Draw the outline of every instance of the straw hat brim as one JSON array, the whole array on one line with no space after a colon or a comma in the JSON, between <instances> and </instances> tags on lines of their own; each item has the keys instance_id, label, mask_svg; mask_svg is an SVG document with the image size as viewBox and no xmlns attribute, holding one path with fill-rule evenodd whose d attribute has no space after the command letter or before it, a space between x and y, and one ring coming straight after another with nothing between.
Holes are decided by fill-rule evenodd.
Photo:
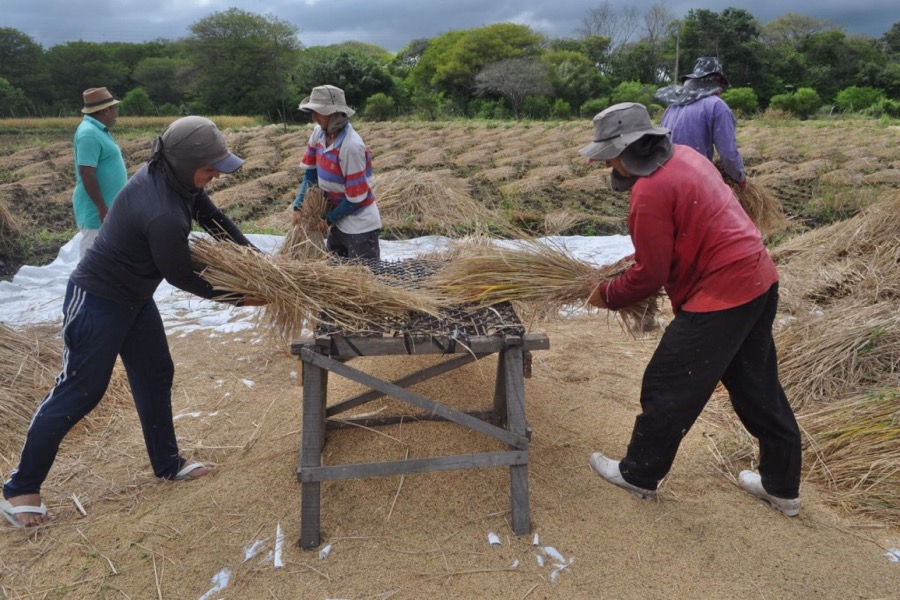
<instances>
[{"instance_id":1,"label":"straw hat brim","mask_svg":"<svg viewBox=\"0 0 900 600\"><path fill-rule=\"evenodd\" d=\"M113 98L108 101L96 106L87 107L83 108L81 112L84 114L90 114L101 111L109 107L116 105L120 103L120 101Z\"/></svg>"},{"instance_id":2,"label":"straw hat brim","mask_svg":"<svg viewBox=\"0 0 900 600\"><path fill-rule=\"evenodd\" d=\"M324 104L311 102L311 98L307 97L298 105L299 110L306 112L315 112L324 115L330 115L336 113L344 113L349 117L355 114L355 111L346 105L334 104Z\"/></svg>"}]
</instances>

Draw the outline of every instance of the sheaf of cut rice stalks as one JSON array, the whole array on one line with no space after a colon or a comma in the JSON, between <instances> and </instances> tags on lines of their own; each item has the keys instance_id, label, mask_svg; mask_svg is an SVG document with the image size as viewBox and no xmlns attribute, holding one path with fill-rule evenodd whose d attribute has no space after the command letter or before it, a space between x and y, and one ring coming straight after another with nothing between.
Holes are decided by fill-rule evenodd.
<instances>
[{"instance_id":1,"label":"sheaf of cut rice stalks","mask_svg":"<svg viewBox=\"0 0 900 600\"><path fill-rule=\"evenodd\" d=\"M286 236L278 251L278 255L287 256L296 260L319 259L324 258L327 254L324 235L319 228L319 223L324 217L328 204L327 198L319 186L309 186L305 193L300 212L300 222L292 227Z\"/></svg>"},{"instance_id":2,"label":"sheaf of cut rice stalks","mask_svg":"<svg viewBox=\"0 0 900 600\"><path fill-rule=\"evenodd\" d=\"M330 258L296 260L288 256L273 256L242 246L209 238L196 238L191 240L192 261L203 279L215 288L233 297L253 296L267 301L262 318L284 340L300 333L304 325L311 329L316 322L337 327L346 333L368 331L387 319L401 319L413 312L437 316L438 308L434 299L418 291L390 285L377 277L364 265L338 264Z\"/></svg>"},{"instance_id":3,"label":"sheaf of cut rice stalks","mask_svg":"<svg viewBox=\"0 0 900 600\"><path fill-rule=\"evenodd\" d=\"M584 305L593 290L601 283L624 273L633 263L633 259L627 258L599 267L576 258L563 246L535 240L526 240L506 246L484 243L463 243L454 248L452 259L426 282L428 287L448 304L474 304L489 306L506 302L513 303L518 313L527 320L542 319L557 315L564 307ZM647 329L647 323L658 315L658 295L615 312L628 332L634 334Z\"/></svg>"},{"instance_id":4,"label":"sheaf of cut rice stalks","mask_svg":"<svg viewBox=\"0 0 900 600\"><path fill-rule=\"evenodd\" d=\"M743 209L760 231L765 239L786 229L789 223L779 200L764 187L756 183L748 177L746 186L742 189L738 184L725 174L718 159L716 165L726 182L732 190Z\"/></svg>"},{"instance_id":5,"label":"sheaf of cut rice stalks","mask_svg":"<svg viewBox=\"0 0 900 600\"><path fill-rule=\"evenodd\" d=\"M413 227L422 231L438 232L449 237L456 237L477 232L484 233L490 231L501 234L512 235L519 232L501 215L491 210L471 197L461 184L453 179L431 172L423 172L412 169L399 169L376 175L374 189L385 230Z\"/></svg>"},{"instance_id":6,"label":"sheaf of cut rice stalks","mask_svg":"<svg viewBox=\"0 0 900 600\"><path fill-rule=\"evenodd\" d=\"M805 461L810 468L809 479L827 485L834 493L832 502L854 513L864 514L889 525L900 525L900 387L844 399L816 412L799 416L798 421L812 443Z\"/></svg>"},{"instance_id":7,"label":"sheaf of cut rice stalks","mask_svg":"<svg viewBox=\"0 0 900 600\"><path fill-rule=\"evenodd\" d=\"M897 303L900 298L900 193L894 197L871 204L854 217L800 235L775 248L771 253L782 276L781 289L786 301L785 307L795 314L806 312L812 307L831 306L839 299L846 298L865 304L884 302Z\"/></svg>"},{"instance_id":8,"label":"sheaf of cut rice stalks","mask_svg":"<svg viewBox=\"0 0 900 600\"><path fill-rule=\"evenodd\" d=\"M810 315L790 321L776 331L775 339L778 350L780 379L794 408L816 403L831 403L858 390L885 386L900 385L900 313L892 301L872 305L858 304L845 304L820 316Z\"/></svg>"}]
</instances>

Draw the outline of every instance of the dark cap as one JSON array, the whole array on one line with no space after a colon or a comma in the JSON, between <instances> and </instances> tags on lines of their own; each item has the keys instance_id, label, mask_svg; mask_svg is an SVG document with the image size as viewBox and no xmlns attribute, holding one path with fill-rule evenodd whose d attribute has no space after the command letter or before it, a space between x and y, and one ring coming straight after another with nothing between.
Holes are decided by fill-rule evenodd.
<instances>
[{"instance_id":1,"label":"dark cap","mask_svg":"<svg viewBox=\"0 0 900 600\"><path fill-rule=\"evenodd\" d=\"M189 116L178 119L171 124L162 135L164 153L176 162L187 162L200 165L208 165L223 173L232 173L243 165L244 160L231 153L228 149L226 141L223 135L212 121L203 117L195 116Z\"/></svg>"}]
</instances>

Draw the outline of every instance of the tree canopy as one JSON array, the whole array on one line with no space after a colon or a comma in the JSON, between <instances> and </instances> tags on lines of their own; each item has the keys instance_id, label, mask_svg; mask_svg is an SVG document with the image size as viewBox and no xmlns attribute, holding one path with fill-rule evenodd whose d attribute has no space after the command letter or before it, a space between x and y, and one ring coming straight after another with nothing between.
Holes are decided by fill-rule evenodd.
<instances>
[{"instance_id":1,"label":"tree canopy","mask_svg":"<svg viewBox=\"0 0 900 600\"><path fill-rule=\"evenodd\" d=\"M642 12L633 6L617 7L605 0L586 12L576 37L549 39L524 24L498 23L467 30L451 30L434 37L413 39L396 55L376 45L351 40L330 46L304 48L299 27L269 14L261 15L234 8L212 13L190 25L186 38L137 43L70 41L45 49L23 32L7 27L0 28L0 86L9 116L77 114L85 87L106 86L119 98L130 96L138 112L260 115L272 121L299 118L295 106L315 86L328 83L343 88L349 103L363 114L367 101L375 97L378 115L414 114L435 118L447 113L458 115L518 113L527 105L526 114L579 114L581 106L597 107L622 97L645 98L649 89L678 82L700 56L718 56L732 85L765 110L776 96L779 106L802 106L805 114L816 100L846 110L896 110L900 96L900 21L879 38L850 35L827 21L792 12L762 24L748 10L730 7L718 12L703 8L690 10L679 20L660 1ZM875 103L860 102L858 90L839 95L848 89L867 90L864 98L876 98ZM806 90L800 103L795 96L800 89Z\"/></svg>"}]
</instances>

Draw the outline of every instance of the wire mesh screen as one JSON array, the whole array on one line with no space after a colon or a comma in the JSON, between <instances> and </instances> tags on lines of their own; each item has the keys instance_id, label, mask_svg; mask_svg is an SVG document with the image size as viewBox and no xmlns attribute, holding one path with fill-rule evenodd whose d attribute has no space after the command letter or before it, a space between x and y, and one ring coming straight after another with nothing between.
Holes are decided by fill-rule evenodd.
<instances>
[{"instance_id":1,"label":"wire mesh screen","mask_svg":"<svg viewBox=\"0 0 900 600\"><path fill-rule=\"evenodd\" d=\"M353 331L352 336L371 337L418 335L445 336L456 339L472 336L488 336L521 335L525 332L524 326L510 303L503 303L490 307L463 305L443 307L440 318L421 313L409 313L405 319L394 319L384 320L379 327L364 331ZM441 267L442 261L431 259L412 259L389 261L373 259L354 259L351 263L365 265L381 280L388 285L416 289L426 279ZM335 326L320 323L316 328L316 333L320 335L345 334Z\"/></svg>"}]
</instances>

